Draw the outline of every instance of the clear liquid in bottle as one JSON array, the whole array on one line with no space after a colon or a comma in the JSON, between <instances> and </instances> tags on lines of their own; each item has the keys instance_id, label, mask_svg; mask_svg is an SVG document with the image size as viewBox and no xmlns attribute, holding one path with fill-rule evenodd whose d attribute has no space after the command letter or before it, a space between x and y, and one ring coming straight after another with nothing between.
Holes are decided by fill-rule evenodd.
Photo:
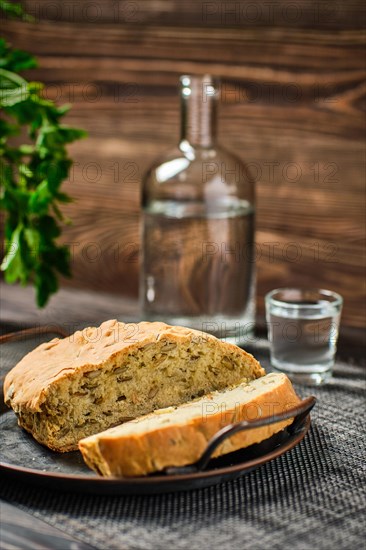
<instances>
[{"instance_id":1,"label":"clear liquid in bottle","mask_svg":"<svg viewBox=\"0 0 366 550\"><path fill-rule=\"evenodd\" d=\"M182 77L183 91L189 80L191 93L188 98L183 96L183 120L182 137L179 147L151 168L145 179L143 195L142 248L142 263L140 287L143 315L143 319L158 320L203 330L238 344L245 341L252 335L254 327L255 299L254 224L255 213L253 185L244 166L239 159L217 146L215 142L214 103L216 90L210 77ZM209 89L207 82L211 83L213 94L204 100L205 90ZM198 120L192 119L194 112Z\"/></svg>"}]
</instances>

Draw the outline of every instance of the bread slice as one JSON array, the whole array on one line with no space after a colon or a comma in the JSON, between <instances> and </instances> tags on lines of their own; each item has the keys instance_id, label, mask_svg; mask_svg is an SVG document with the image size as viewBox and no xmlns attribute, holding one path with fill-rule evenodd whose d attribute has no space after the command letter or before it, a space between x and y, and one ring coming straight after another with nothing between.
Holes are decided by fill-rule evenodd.
<instances>
[{"instance_id":1,"label":"bread slice","mask_svg":"<svg viewBox=\"0 0 366 550\"><path fill-rule=\"evenodd\" d=\"M130 324L109 321L96 328L88 328L64 339L55 339L38 347L26 356L6 376L4 384L5 401L17 413L19 425L26 429L41 443L56 451L68 451L76 449L80 439L131 419L149 413L155 409L179 404L209 392L262 376L264 371L258 362L250 355L236 346L222 342L210 335L181 327L173 327L161 322Z\"/></svg>"},{"instance_id":2,"label":"bread slice","mask_svg":"<svg viewBox=\"0 0 366 550\"><path fill-rule=\"evenodd\" d=\"M146 416L84 439L79 442L79 448L87 465L101 475L122 477L141 476L175 466L182 466L196 462L202 454L213 435L226 425L244 420L252 420L277 414L296 406L300 401L286 375L279 373L273 373L248 383L242 383L234 388L221 392L216 392L190 403L184 404L177 407L160 410ZM260 442L283 429L294 420L290 419L270 425L238 433L223 442L216 450L214 456L218 456Z\"/></svg>"}]
</instances>

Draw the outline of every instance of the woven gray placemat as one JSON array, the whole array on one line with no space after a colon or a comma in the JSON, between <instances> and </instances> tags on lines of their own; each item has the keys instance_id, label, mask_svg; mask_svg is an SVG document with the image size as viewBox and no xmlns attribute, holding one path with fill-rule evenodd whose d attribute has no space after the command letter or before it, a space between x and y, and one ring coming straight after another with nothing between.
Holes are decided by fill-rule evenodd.
<instances>
[{"instance_id":1,"label":"woven gray placemat","mask_svg":"<svg viewBox=\"0 0 366 550\"><path fill-rule=\"evenodd\" d=\"M301 444L285 455L234 481L201 490L154 496L91 496L57 492L29 486L1 476L0 497L69 534L100 549L199 549L204 548L223 549L307 549L332 550L356 548L364 548L365 522L365 370L357 366L337 362L333 381L320 388L296 388L302 397L313 393L319 400L312 415L312 428ZM8 369L27 351L36 345L34 340L1 345L1 374ZM258 340L254 352L268 371L268 351L266 341Z\"/></svg>"}]
</instances>

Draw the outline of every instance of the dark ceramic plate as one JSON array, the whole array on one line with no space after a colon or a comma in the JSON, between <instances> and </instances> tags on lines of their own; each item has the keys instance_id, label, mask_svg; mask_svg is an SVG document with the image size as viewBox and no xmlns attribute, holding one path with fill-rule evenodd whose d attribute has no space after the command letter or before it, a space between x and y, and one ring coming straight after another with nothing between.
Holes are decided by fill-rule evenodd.
<instances>
[{"instance_id":1,"label":"dark ceramic plate","mask_svg":"<svg viewBox=\"0 0 366 550\"><path fill-rule=\"evenodd\" d=\"M310 426L310 411L315 402L315 398L308 398L290 412L295 419L292 425L261 443L214 459L209 458L214 449L221 441L235 432L248 429L254 425L258 426L275 422L280 418L289 417L290 413L249 423L245 422L227 427L214 437L202 459L195 465L182 468L171 469L164 473L137 478L122 479L110 478L101 478L86 467L79 452L61 454L53 452L40 445L26 432L18 427L16 417L12 411L3 412L0 417L1 455L0 470L2 474L15 476L20 480L49 488L83 493L104 494L152 494L201 488L234 479L255 469L285 453L298 444L304 437Z\"/></svg>"}]
</instances>

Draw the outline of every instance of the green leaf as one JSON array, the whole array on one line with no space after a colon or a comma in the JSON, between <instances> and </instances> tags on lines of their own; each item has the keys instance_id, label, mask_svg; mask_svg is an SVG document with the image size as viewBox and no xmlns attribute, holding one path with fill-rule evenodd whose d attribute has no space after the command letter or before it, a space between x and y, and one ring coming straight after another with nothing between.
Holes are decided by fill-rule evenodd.
<instances>
[{"instance_id":1,"label":"green leaf","mask_svg":"<svg viewBox=\"0 0 366 550\"><path fill-rule=\"evenodd\" d=\"M33 154L34 153L35 149L33 145L23 144L25 145L20 145L18 149L20 154L22 155L26 155L28 156Z\"/></svg>"},{"instance_id":2,"label":"green leaf","mask_svg":"<svg viewBox=\"0 0 366 550\"><path fill-rule=\"evenodd\" d=\"M39 111L39 113L35 113L34 116L33 120L30 122L29 127L28 133L30 138L34 140L35 139L37 134L36 133L38 129L42 126L43 120L42 115Z\"/></svg>"},{"instance_id":3,"label":"green leaf","mask_svg":"<svg viewBox=\"0 0 366 550\"><path fill-rule=\"evenodd\" d=\"M35 118L37 119L42 114L38 111L38 107L30 97L25 99L21 99L21 101L6 105L4 108L5 112L16 119L20 125L28 124L31 125Z\"/></svg>"},{"instance_id":4,"label":"green leaf","mask_svg":"<svg viewBox=\"0 0 366 550\"><path fill-rule=\"evenodd\" d=\"M53 270L49 266L44 265L36 271L35 279L36 293L36 299L38 307L44 307L50 298L51 294L55 293L58 289L58 283L57 278Z\"/></svg>"},{"instance_id":5,"label":"green leaf","mask_svg":"<svg viewBox=\"0 0 366 550\"><path fill-rule=\"evenodd\" d=\"M0 168L1 188L0 207L6 212L4 230L8 246L2 267L7 282L19 281L23 284L31 281L35 285L38 306L42 307L58 288L58 274L70 276L70 253L67 246L58 244L57 240L61 233L61 227L57 222L68 223L57 204L70 202L72 198L61 190L62 183L67 179L72 162L67 153L67 144L87 135L84 131L61 124L61 119L69 109L69 105L59 106L42 96L44 85L38 82L29 82L19 75L19 71L36 66L36 61L30 54L11 48L4 40L0 38L0 103L6 116L6 120L0 119ZM17 134L28 134L30 142L19 145L10 145L9 138Z\"/></svg>"},{"instance_id":6,"label":"green leaf","mask_svg":"<svg viewBox=\"0 0 366 550\"><path fill-rule=\"evenodd\" d=\"M27 81L12 71L7 70L4 68L0 68L0 90L11 90L26 86L28 87Z\"/></svg>"},{"instance_id":7,"label":"green leaf","mask_svg":"<svg viewBox=\"0 0 366 550\"><path fill-rule=\"evenodd\" d=\"M18 174L26 178L32 178L33 174L34 175L28 164L22 163L18 165Z\"/></svg>"},{"instance_id":8,"label":"green leaf","mask_svg":"<svg viewBox=\"0 0 366 550\"><path fill-rule=\"evenodd\" d=\"M31 228L33 227L29 227L24 229L24 233L25 239L30 250L31 254L38 258L40 251L40 235L37 229Z\"/></svg>"},{"instance_id":9,"label":"green leaf","mask_svg":"<svg viewBox=\"0 0 366 550\"><path fill-rule=\"evenodd\" d=\"M13 174L12 167L8 164L1 160L0 163L0 174L2 189L3 189L7 187L11 187L13 184Z\"/></svg>"},{"instance_id":10,"label":"green leaf","mask_svg":"<svg viewBox=\"0 0 366 550\"><path fill-rule=\"evenodd\" d=\"M71 108L71 106L70 104L66 104L57 108L57 112L59 116L62 116L68 113Z\"/></svg>"},{"instance_id":11,"label":"green leaf","mask_svg":"<svg viewBox=\"0 0 366 550\"><path fill-rule=\"evenodd\" d=\"M19 18L25 21L32 22L34 21L34 17L26 13L22 5L18 3L10 2L6 0L0 0L0 10L7 14L10 18Z\"/></svg>"},{"instance_id":12,"label":"green leaf","mask_svg":"<svg viewBox=\"0 0 366 550\"><path fill-rule=\"evenodd\" d=\"M7 283L11 284L19 280L24 281L24 271L22 261L22 257L20 249L17 249L8 261L7 264L1 266L2 271L5 271L5 280Z\"/></svg>"},{"instance_id":13,"label":"green leaf","mask_svg":"<svg viewBox=\"0 0 366 550\"><path fill-rule=\"evenodd\" d=\"M53 200L53 196L50 192L47 180L45 180L39 184L36 189L31 195L29 202L29 209L31 213L42 215L47 213L49 204Z\"/></svg>"},{"instance_id":14,"label":"green leaf","mask_svg":"<svg viewBox=\"0 0 366 550\"><path fill-rule=\"evenodd\" d=\"M1 194L0 203L0 209L3 210L14 210L15 207L16 209L16 203L15 205L11 195L6 189L3 189Z\"/></svg>"},{"instance_id":15,"label":"green leaf","mask_svg":"<svg viewBox=\"0 0 366 550\"><path fill-rule=\"evenodd\" d=\"M57 196L57 192L63 180L67 178L70 166L71 166L71 162L68 158L67 160L63 159L53 163L47 163L47 171L46 176L48 183L49 188L55 196Z\"/></svg>"},{"instance_id":16,"label":"green leaf","mask_svg":"<svg viewBox=\"0 0 366 550\"><path fill-rule=\"evenodd\" d=\"M21 218L21 214L27 211L28 207L29 197L29 193L18 188L13 186L10 181L3 180L4 188L2 198L6 203L4 207L10 211L15 211Z\"/></svg>"},{"instance_id":17,"label":"green leaf","mask_svg":"<svg viewBox=\"0 0 366 550\"><path fill-rule=\"evenodd\" d=\"M0 105L4 107L11 107L15 105L28 99L29 95L29 91L27 86L22 86L24 87L19 87L15 89L4 90L0 90Z\"/></svg>"},{"instance_id":18,"label":"green leaf","mask_svg":"<svg viewBox=\"0 0 366 550\"><path fill-rule=\"evenodd\" d=\"M71 276L70 265L70 252L67 246L58 246L60 247L50 249L44 253L44 258L48 264L46 265L51 265L58 271L63 275L69 277Z\"/></svg>"},{"instance_id":19,"label":"green leaf","mask_svg":"<svg viewBox=\"0 0 366 550\"><path fill-rule=\"evenodd\" d=\"M0 67L9 71L16 72L37 67L37 62L35 58L30 54L26 52L19 50L8 48L4 40L5 47L1 47L2 43L0 46Z\"/></svg>"},{"instance_id":20,"label":"green leaf","mask_svg":"<svg viewBox=\"0 0 366 550\"><path fill-rule=\"evenodd\" d=\"M59 236L61 232L59 227L55 220L52 216L47 215L40 217L37 221L37 227L39 232L41 236L41 242L45 244L50 240L55 239Z\"/></svg>"},{"instance_id":21,"label":"green leaf","mask_svg":"<svg viewBox=\"0 0 366 550\"><path fill-rule=\"evenodd\" d=\"M88 134L84 130L72 128L66 126L62 126L59 130L59 133L62 137L63 143L70 143L74 141L82 138L87 137Z\"/></svg>"},{"instance_id":22,"label":"green leaf","mask_svg":"<svg viewBox=\"0 0 366 550\"><path fill-rule=\"evenodd\" d=\"M57 192L56 194L55 192L55 199L56 199L60 202L65 203L69 203L74 201L74 199L72 197L65 193L61 192Z\"/></svg>"},{"instance_id":23,"label":"green leaf","mask_svg":"<svg viewBox=\"0 0 366 550\"><path fill-rule=\"evenodd\" d=\"M13 233L11 240L7 248L7 252L1 265L1 270L5 272L5 280L9 283L13 283L18 280L24 283L27 279L27 272L24 265L22 251L22 235L24 228L22 224L19 224Z\"/></svg>"},{"instance_id":24,"label":"green leaf","mask_svg":"<svg viewBox=\"0 0 366 550\"><path fill-rule=\"evenodd\" d=\"M61 211L55 202L53 202L51 206L54 213L57 219L61 222L65 222L65 219Z\"/></svg>"}]
</instances>

